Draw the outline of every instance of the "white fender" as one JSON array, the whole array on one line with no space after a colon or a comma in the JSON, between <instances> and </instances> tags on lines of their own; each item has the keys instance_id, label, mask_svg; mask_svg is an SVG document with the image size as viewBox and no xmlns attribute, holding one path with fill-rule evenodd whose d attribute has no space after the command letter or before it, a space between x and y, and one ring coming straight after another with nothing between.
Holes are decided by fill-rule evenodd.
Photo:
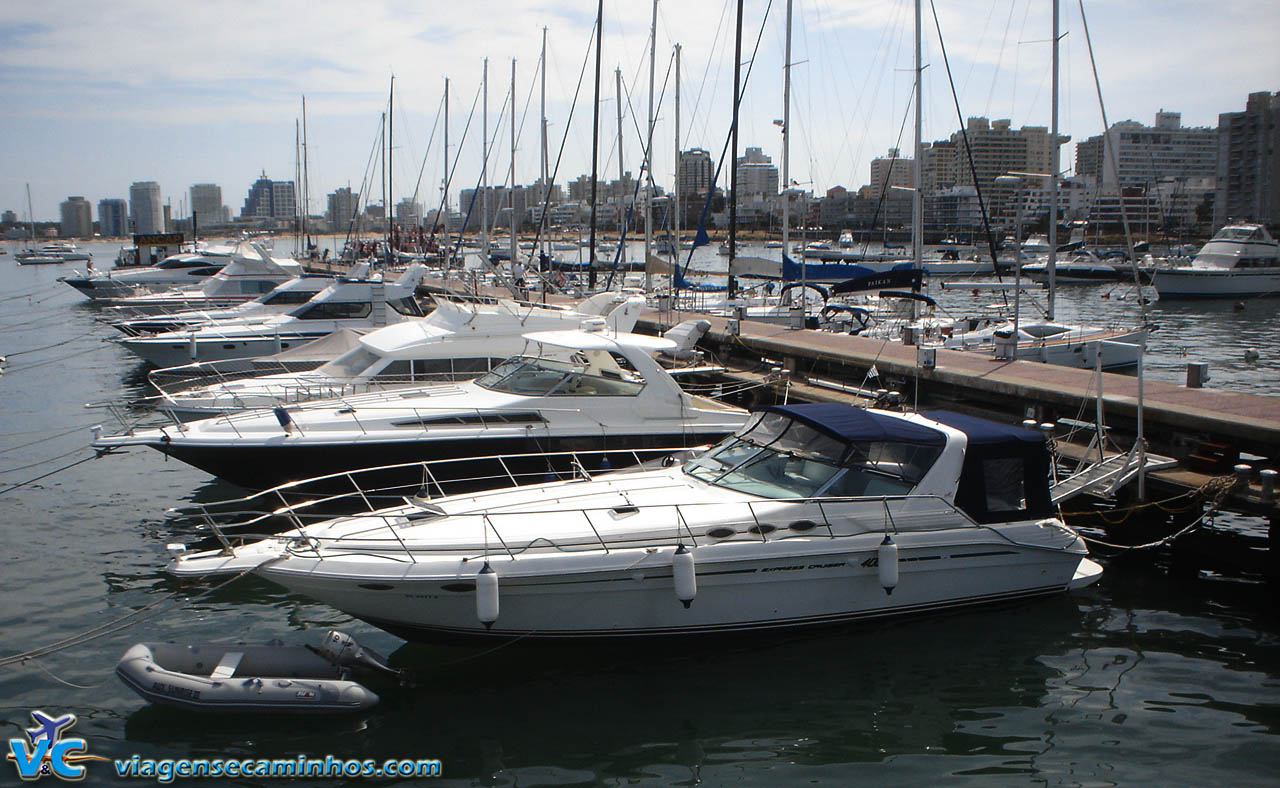
<instances>
[{"instance_id":1,"label":"white fender","mask_svg":"<svg viewBox=\"0 0 1280 788\"><path fill-rule=\"evenodd\" d=\"M673 577L676 596L686 609L689 608L696 595L696 569L693 554L681 543L678 547L673 557Z\"/></svg>"},{"instance_id":2,"label":"white fender","mask_svg":"<svg viewBox=\"0 0 1280 788\"><path fill-rule=\"evenodd\" d=\"M476 577L476 611L478 619L489 629L499 616L499 582L497 573L493 569L487 560Z\"/></svg>"},{"instance_id":3,"label":"white fender","mask_svg":"<svg viewBox=\"0 0 1280 788\"><path fill-rule=\"evenodd\" d=\"M886 593L891 595L899 580L898 553L898 546L893 541L887 532L877 551L879 580Z\"/></svg>"}]
</instances>

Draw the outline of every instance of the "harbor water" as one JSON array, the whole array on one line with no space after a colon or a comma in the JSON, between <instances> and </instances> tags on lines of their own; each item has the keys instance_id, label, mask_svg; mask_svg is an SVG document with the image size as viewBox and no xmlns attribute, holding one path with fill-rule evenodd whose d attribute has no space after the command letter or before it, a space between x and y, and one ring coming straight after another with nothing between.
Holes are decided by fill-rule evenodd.
<instances>
[{"instance_id":1,"label":"harbor water","mask_svg":"<svg viewBox=\"0 0 1280 788\"><path fill-rule=\"evenodd\" d=\"M109 411L84 408L87 402L119 401L145 393L145 367L114 343L99 309L56 279L82 264L18 267L10 246L0 261L0 473L1 658L95 631L94 637L0 669L0 706L7 739L23 739L33 710L78 717L69 734L85 739L87 754L111 759L230 758L440 759L443 785L1053 785L1274 785L1280 770L1280 628L1274 584L1251 572L1179 572L1169 555L1098 556L1106 570L1097 586L1038 602L856 627L698 643L477 647L414 645L250 576L207 593L209 585L182 586L163 573L167 544L203 538L166 522L165 510L183 503L232 497L240 490L146 449L89 460L90 426L114 427ZM242 713L212 716L149 706L114 677L114 662L135 641L316 643L333 627L348 632L413 675L412 686L374 677L366 682L384 701L368 714L317 719ZM1182 382L1188 361L1209 361L1212 386L1280 397L1280 351L1274 343L1279 300L1153 305L1148 376ZM1099 324L1136 319L1137 303L1123 286L1064 286L1058 294L1059 318ZM1266 532L1257 521L1223 515L1211 525L1261 541ZM958 290L937 295L947 310L958 313L994 298ZM85 761L88 784L128 784L107 761ZM115 255L111 244L87 244L101 267ZM268 778L240 778L236 785L271 785ZM12 760L0 769L17 784Z\"/></svg>"}]
</instances>

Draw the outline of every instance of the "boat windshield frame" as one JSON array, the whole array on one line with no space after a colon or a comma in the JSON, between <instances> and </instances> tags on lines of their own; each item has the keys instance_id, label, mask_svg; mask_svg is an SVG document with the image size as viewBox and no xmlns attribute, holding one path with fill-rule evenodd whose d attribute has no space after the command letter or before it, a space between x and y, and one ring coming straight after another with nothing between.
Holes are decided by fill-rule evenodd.
<instances>
[{"instance_id":1,"label":"boat windshield frame","mask_svg":"<svg viewBox=\"0 0 1280 788\"><path fill-rule=\"evenodd\" d=\"M742 429L684 465L684 472L701 481L734 491L775 499L848 498L909 495L942 454L944 446L885 440L843 441L781 414L766 412L756 414Z\"/></svg>"},{"instance_id":2,"label":"boat windshield frame","mask_svg":"<svg viewBox=\"0 0 1280 788\"><path fill-rule=\"evenodd\" d=\"M646 386L644 377L617 364L618 358L613 353L579 352L567 360L533 356L516 356L508 359L474 381L477 386L495 392L527 396L622 396L631 397L638 396ZM608 356L608 363L602 363L601 355Z\"/></svg>"}]
</instances>

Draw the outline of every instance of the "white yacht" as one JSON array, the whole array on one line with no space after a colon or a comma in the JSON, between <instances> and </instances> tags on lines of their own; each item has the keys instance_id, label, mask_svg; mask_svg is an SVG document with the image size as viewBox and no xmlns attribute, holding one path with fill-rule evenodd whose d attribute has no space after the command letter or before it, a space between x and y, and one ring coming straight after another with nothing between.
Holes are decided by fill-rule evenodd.
<instances>
[{"instance_id":1,"label":"white yacht","mask_svg":"<svg viewBox=\"0 0 1280 788\"><path fill-rule=\"evenodd\" d=\"M1267 295L1280 296L1280 246L1263 224L1239 223L1225 226L1201 248L1189 264L1156 269L1153 283L1161 298L1238 297Z\"/></svg>"},{"instance_id":2,"label":"white yacht","mask_svg":"<svg viewBox=\"0 0 1280 788\"><path fill-rule=\"evenodd\" d=\"M1077 368L1094 369L1101 353L1101 367L1105 370L1134 368L1140 363L1147 339L1147 328L1111 328L1038 320L1019 322L1015 328L1013 321L990 323L983 321L978 330L966 331L955 327L945 336L939 338L940 346L948 349L967 350L986 353L1008 360L1027 360Z\"/></svg>"},{"instance_id":3,"label":"white yacht","mask_svg":"<svg viewBox=\"0 0 1280 788\"><path fill-rule=\"evenodd\" d=\"M425 270L420 264L414 264L395 282L383 282L380 275L372 279L338 279L308 301L285 314L256 318L241 318L211 322L196 328L187 328L151 335L120 338L116 342L157 367L170 367L191 361L248 358L271 354L315 340L342 328L373 328L424 316L413 296Z\"/></svg>"},{"instance_id":4,"label":"white yacht","mask_svg":"<svg viewBox=\"0 0 1280 788\"><path fill-rule=\"evenodd\" d=\"M673 340L630 334L610 334L599 324L590 331L530 332L530 354L510 359L474 381L398 389L233 414L97 439L93 446L102 449L136 445L149 446L230 481L258 489L282 482L360 468L429 459L594 449L660 449L709 443L738 428L746 419L746 411L684 392L650 354L676 347Z\"/></svg>"},{"instance_id":5,"label":"white yacht","mask_svg":"<svg viewBox=\"0 0 1280 788\"><path fill-rule=\"evenodd\" d=\"M56 264L78 261L86 261L91 259L91 253L80 251L72 242L49 242L35 249L29 249L15 254L15 260L21 265Z\"/></svg>"},{"instance_id":6,"label":"white yacht","mask_svg":"<svg viewBox=\"0 0 1280 788\"><path fill-rule=\"evenodd\" d=\"M258 541L205 552L178 552L166 568L181 578L249 571L401 636L414 639L556 639L685 636L841 623L1055 594L1088 585L1102 574L1079 536L1055 517L1049 491L1050 455L1042 434L943 411L914 415L822 404L766 408L737 433L691 461L662 468L615 472L590 478L427 499L413 495L392 507L316 522L313 503L274 509L294 523L315 523Z\"/></svg>"},{"instance_id":7,"label":"white yacht","mask_svg":"<svg viewBox=\"0 0 1280 788\"><path fill-rule=\"evenodd\" d=\"M220 378L219 365L199 364L153 372L148 378L162 394L159 407L183 419L202 418L228 412L364 393L387 388L478 377L525 347L524 332L578 328L585 320L603 318L609 332L630 332L646 304L643 296L603 293L586 300L572 310L502 301L495 304L465 304L437 299L436 309L424 319L401 322L364 334L351 349L313 370L278 373L231 380Z\"/></svg>"},{"instance_id":8,"label":"white yacht","mask_svg":"<svg viewBox=\"0 0 1280 788\"><path fill-rule=\"evenodd\" d=\"M296 261L274 258L257 242L237 242L230 262L219 272L198 285L155 293L105 299L106 303L124 307L139 314L235 306L269 292L278 285L302 273L302 267Z\"/></svg>"},{"instance_id":9,"label":"white yacht","mask_svg":"<svg viewBox=\"0 0 1280 788\"><path fill-rule=\"evenodd\" d=\"M76 275L59 279L91 299L120 298L135 294L182 287L199 283L222 270L232 258L231 248L210 248L199 251L172 255L151 266L110 269L104 272L87 271L84 275Z\"/></svg>"}]
</instances>

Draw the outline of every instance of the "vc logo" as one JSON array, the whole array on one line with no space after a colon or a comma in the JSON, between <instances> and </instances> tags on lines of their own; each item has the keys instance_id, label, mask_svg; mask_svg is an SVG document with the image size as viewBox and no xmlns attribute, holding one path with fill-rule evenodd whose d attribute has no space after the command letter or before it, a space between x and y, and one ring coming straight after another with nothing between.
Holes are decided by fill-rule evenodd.
<instances>
[{"instance_id":1,"label":"vc logo","mask_svg":"<svg viewBox=\"0 0 1280 788\"><path fill-rule=\"evenodd\" d=\"M14 762L20 778L25 781L32 781L51 774L65 781L79 781L85 778L85 767L74 764L80 761L105 759L84 754L88 744L81 738L63 738L63 734L75 723L76 718L72 713L55 718L39 710L33 710L31 715L37 726L33 728L24 729L29 742L19 738L9 739L9 752L5 759Z\"/></svg>"}]
</instances>

